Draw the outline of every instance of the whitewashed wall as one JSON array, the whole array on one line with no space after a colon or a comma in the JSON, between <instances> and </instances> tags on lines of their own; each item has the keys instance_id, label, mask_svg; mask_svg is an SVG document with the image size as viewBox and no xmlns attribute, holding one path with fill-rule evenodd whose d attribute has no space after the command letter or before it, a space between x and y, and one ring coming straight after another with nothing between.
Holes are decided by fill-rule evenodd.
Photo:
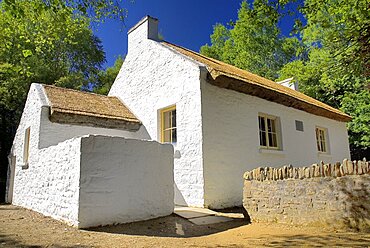
<instances>
[{"instance_id":1,"label":"whitewashed wall","mask_svg":"<svg viewBox=\"0 0 370 248\"><path fill-rule=\"evenodd\" d=\"M204 188L202 157L202 137L200 91L200 64L190 60L158 42L148 39L148 27L146 21L129 34L128 41L128 53L118 76L108 95L119 97L143 123L151 139L160 141L159 129L160 121L159 110L172 105L176 105L177 117L177 143L175 147L177 157L174 162L175 184L175 203L182 205L203 206Z\"/></svg>"},{"instance_id":2,"label":"whitewashed wall","mask_svg":"<svg viewBox=\"0 0 370 248\"><path fill-rule=\"evenodd\" d=\"M291 108L256 97L220 88L203 81L201 85L202 93L203 148L204 160L205 198L205 205L214 208L220 208L238 205L242 205L243 172L261 166L280 166L286 164L297 166L320 162L341 161L345 158L350 158L347 131L345 123L310 114L306 112ZM258 112L280 117L283 149L279 151L259 150L259 144ZM320 155L317 151L315 131L316 126L328 128L330 155ZM304 127L304 132L296 131L295 120L303 121Z\"/></svg>"},{"instance_id":3,"label":"whitewashed wall","mask_svg":"<svg viewBox=\"0 0 370 248\"><path fill-rule=\"evenodd\" d=\"M40 84L32 84L24 110L14 141L12 152L15 157L15 167L13 182L13 188L12 203L41 213L66 222L74 226L83 227L147 219L172 214L174 205L173 170L173 147L169 145L163 145L153 141L128 140L121 137L101 136L81 136L86 132L97 133L102 132L111 135L121 135L125 133L117 130L87 128L50 123L46 115L48 103ZM23 155L25 131L30 126L30 152L28 166L23 163ZM49 143L47 147L39 148L40 130L45 126L51 131L43 139ZM70 139L66 139L72 135L80 136ZM53 133L59 139L53 140ZM63 135L62 131L70 133ZM105 201L108 197L111 201Z\"/></svg>"},{"instance_id":4,"label":"whitewashed wall","mask_svg":"<svg viewBox=\"0 0 370 248\"><path fill-rule=\"evenodd\" d=\"M77 225L78 219L78 201L79 197L78 190L79 181L80 143L79 139L72 139L44 149L38 149L41 108L47 104L40 85L33 84L30 89L25 107L13 144L13 151L16 161L14 176L14 184L12 202L13 204L34 210L43 214L57 219L64 220L73 225ZM27 169L22 169L23 161L23 151L25 131L29 126L31 128L30 139L30 147L29 164Z\"/></svg>"},{"instance_id":5,"label":"whitewashed wall","mask_svg":"<svg viewBox=\"0 0 370 248\"><path fill-rule=\"evenodd\" d=\"M120 129L115 129L101 128L88 126L76 125L62 124L51 122L49 119L49 113L50 111L48 107L44 107L41 112L41 120L39 144L39 148L42 148L58 144L58 143L72 138L77 136L90 135L101 135L121 137L143 139L148 139L149 137L146 131L144 126L141 126L139 130L135 132L128 131Z\"/></svg>"},{"instance_id":6,"label":"whitewashed wall","mask_svg":"<svg viewBox=\"0 0 370 248\"><path fill-rule=\"evenodd\" d=\"M173 183L174 185L173 168L173 147L170 145L164 145L154 141L147 141L127 139L115 137L97 136L82 137L81 148L81 173L79 219L79 227L86 227L143 220L169 215L173 212L174 206L173 198L174 194Z\"/></svg>"}]
</instances>

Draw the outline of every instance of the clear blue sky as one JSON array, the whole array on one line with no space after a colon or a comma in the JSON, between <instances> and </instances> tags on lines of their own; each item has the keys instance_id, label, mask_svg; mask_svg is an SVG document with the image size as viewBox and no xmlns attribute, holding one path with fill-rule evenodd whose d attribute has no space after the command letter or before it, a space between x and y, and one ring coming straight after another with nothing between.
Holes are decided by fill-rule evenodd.
<instances>
[{"instance_id":1,"label":"clear blue sky","mask_svg":"<svg viewBox=\"0 0 370 248\"><path fill-rule=\"evenodd\" d=\"M128 16L125 22L125 27L120 21L109 20L105 23L93 28L96 35L102 40L104 49L106 53L107 62L104 66L112 66L118 55L125 55L127 52L127 31L146 15L150 15L159 19L159 31L167 41L177 44L195 51L199 51L200 47L205 44L210 42L210 35L212 32L214 24L219 23L225 24L231 20L236 20L237 16L237 11L239 8L242 0L188 0L184 1L174 0L136 0L132 3L129 1L125 1L124 5L128 10ZM288 35L293 24L293 17L286 17L280 24L284 34Z\"/></svg>"}]
</instances>

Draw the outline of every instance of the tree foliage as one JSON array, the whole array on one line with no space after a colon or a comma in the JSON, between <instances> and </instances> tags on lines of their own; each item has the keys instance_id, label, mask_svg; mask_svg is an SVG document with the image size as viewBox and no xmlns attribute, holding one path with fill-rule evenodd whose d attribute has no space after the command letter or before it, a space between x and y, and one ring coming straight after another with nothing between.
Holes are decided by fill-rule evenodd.
<instances>
[{"instance_id":1,"label":"tree foliage","mask_svg":"<svg viewBox=\"0 0 370 248\"><path fill-rule=\"evenodd\" d=\"M12 141L23 107L30 84L34 82L49 84L78 89L89 84L94 81L105 58L105 54L102 48L101 41L95 36L90 28L90 19L76 12L74 8L67 6L60 8L56 5L50 8L45 7L46 1L39 0L29 1L15 0L17 1L0 1L0 124L0 147L1 177L3 177L7 162L6 157L11 145Z\"/></svg>"},{"instance_id":2,"label":"tree foliage","mask_svg":"<svg viewBox=\"0 0 370 248\"><path fill-rule=\"evenodd\" d=\"M124 60L120 55L116 60L113 66L99 72L96 80L96 84L94 86L94 92L100 94L107 95L119 72Z\"/></svg>"},{"instance_id":3,"label":"tree foliage","mask_svg":"<svg viewBox=\"0 0 370 248\"><path fill-rule=\"evenodd\" d=\"M302 11L307 20L307 25L301 30L303 54L300 59L286 64L279 74L281 79L293 76L298 81L303 92L307 94L344 111L353 117L352 121L348 124L351 148L366 150L370 145L370 112L369 91L370 35L370 6L368 0L306 0Z\"/></svg>"},{"instance_id":4,"label":"tree foliage","mask_svg":"<svg viewBox=\"0 0 370 248\"><path fill-rule=\"evenodd\" d=\"M238 12L238 18L235 23L232 23L227 27L221 24L216 24L211 38L211 45L206 45L201 47L200 52L205 55L223 61L273 80L278 77L278 73L282 66L294 58L299 44L298 39L294 37L284 37L282 34L278 24L282 17L286 14L285 7L288 1L255 0L251 6L246 1L242 2L241 6Z\"/></svg>"},{"instance_id":5,"label":"tree foliage","mask_svg":"<svg viewBox=\"0 0 370 248\"><path fill-rule=\"evenodd\" d=\"M53 12L58 15L62 13L59 11L66 9L68 10L72 9L74 13L83 16L87 17L92 20L97 22L103 21L107 18L111 18L116 19L122 21L126 18L127 14L127 9L122 6L124 0L40 0L36 1L33 1L36 8L33 10L37 13L41 13L45 11L45 10ZM23 9L19 9L19 0L3 0L7 7L7 11L16 17L23 17L24 13ZM128 1L132 2L135 0L130 0Z\"/></svg>"}]
</instances>

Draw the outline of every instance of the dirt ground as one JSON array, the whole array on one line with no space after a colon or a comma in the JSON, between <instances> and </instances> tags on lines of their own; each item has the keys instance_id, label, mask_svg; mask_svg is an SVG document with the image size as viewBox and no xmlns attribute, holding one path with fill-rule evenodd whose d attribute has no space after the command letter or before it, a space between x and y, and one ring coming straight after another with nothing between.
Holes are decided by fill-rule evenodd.
<instances>
[{"instance_id":1,"label":"dirt ground","mask_svg":"<svg viewBox=\"0 0 370 248\"><path fill-rule=\"evenodd\" d=\"M333 230L329 227L304 227L276 224L249 223L241 219L218 224L197 226L187 220L175 215L148 221L112 226L95 228L87 230L79 230L57 221L32 211L10 205L0 205L0 247L130 247L370 247L370 234Z\"/></svg>"}]
</instances>

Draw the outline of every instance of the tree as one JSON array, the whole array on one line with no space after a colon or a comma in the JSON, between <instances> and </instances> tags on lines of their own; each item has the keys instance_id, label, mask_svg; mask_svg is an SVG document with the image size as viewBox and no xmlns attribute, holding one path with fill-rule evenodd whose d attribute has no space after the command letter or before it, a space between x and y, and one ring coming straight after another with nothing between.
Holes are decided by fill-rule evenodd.
<instances>
[{"instance_id":1,"label":"tree","mask_svg":"<svg viewBox=\"0 0 370 248\"><path fill-rule=\"evenodd\" d=\"M238 12L238 18L235 23L231 23L228 28L221 24L216 24L211 38L212 46L206 45L201 47L200 52L203 54L236 66L273 80L278 77L278 73L282 66L294 58L299 43L297 38L293 37L284 37L281 33L278 23L281 17L285 15L284 8L288 3L287 1L254 0L252 7L246 1L242 2L241 7Z\"/></svg>"},{"instance_id":2,"label":"tree","mask_svg":"<svg viewBox=\"0 0 370 248\"><path fill-rule=\"evenodd\" d=\"M113 18L122 21L126 18L127 14L127 9L123 8L122 4L123 0L40 0L38 1L33 1L37 8L33 10L40 14L45 10L53 12L58 15L60 15L60 11L64 9L68 10L73 9L74 13L83 16L87 17L95 21L103 21L107 18ZM17 17L23 17L24 13L22 9L18 7L19 0L3 0L6 6L8 12ZM132 2L134 0L129 0Z\"/></svg>"},{"instance_id":3,"label":"tree","mask_svg":"<svg viewBox=\"0 0 370 248\"><path fill-rule=\"evenodd\" d=\"M0 125L0 179L6 178L7 158L23 107L30 84L34 82L49 84L78 89L95 81L100 68L105 59L105 55L100 40L95 36L90 28L90 19L67 5L60 9L57 4L50 8L44 6L48 3L55 3L59 1L44 1L40 0L28 1L0 1ZM1 188L4 189L4 181L0 180Z\"/></svg>"},{"instance_id":4,"label":"tree","mask_svg":"<svg viewBox=\"0 0 370 248\"><path fill-rule=\"evenodd\" d=\"M124 60L120 55L116 60L113 66L99 72L97 77L97 81L95 85L94 86L94 92L100 94L107 95L119 72Z\"/></svg>"},{"instance_id":5,"label":"tree","mask_svg":"<svg viewBox=\"0 0 370 248\"><path fill-rule=\"evenodd\" d=\"M306 0L302 10L308 22L301 31L302 41L302 47L305 55L296 60L285 65L280 72L280 78L294 77L299 82L300 88L303 92L336 108L340 108L354 118L348 125L352 154L365 154L370 155L370 132L369 128L370 104L369 100L370 70L370 17L369 4L367 0Z\"/></svg>"}]
</instances>

